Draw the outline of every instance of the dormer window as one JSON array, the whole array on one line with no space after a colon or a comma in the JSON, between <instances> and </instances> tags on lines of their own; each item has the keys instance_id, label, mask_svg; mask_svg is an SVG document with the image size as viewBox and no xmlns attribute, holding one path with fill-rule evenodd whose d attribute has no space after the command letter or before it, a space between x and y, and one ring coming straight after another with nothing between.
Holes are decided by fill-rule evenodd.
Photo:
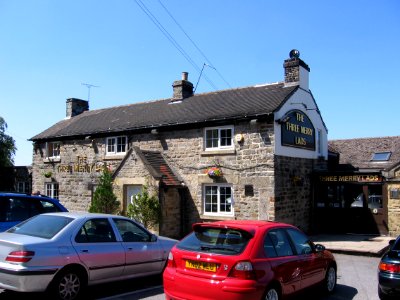
<instances>
[{"instance_id":1,"label":"dormer window","mask_svg":"<svg viewBox=\"0 0 400 300\"><path fill-rule=\"evenodd\" d=\"M233 126L221 126L223 127L218 127L206 128L205 131L205 150L218 150L233 149Z\"/></svg>"},{"instance_id":2,"label":"dormer window","mask_svg":"<svg viewBox=\"0 0 400 300\"><path fill-rule=\"evenodd\" d=\"M108 155L113 155L124 154L126 153L127 145L127 137L125 136L119 136L117 137L113 137L107 138L106 153Z\"/></svg>"},{"instance_id":3,"label":"dormer window","mask_svg":"<svg viewBox=\"0 0 400 300\"><path fill-rule=\"evenodd\" d=\"M377 152L375 153L374 153L372 158L371 161L377 161L375 162L384 161L388 161L390 159L391 153L392 152Z\"/></svg>"}]
</instances>

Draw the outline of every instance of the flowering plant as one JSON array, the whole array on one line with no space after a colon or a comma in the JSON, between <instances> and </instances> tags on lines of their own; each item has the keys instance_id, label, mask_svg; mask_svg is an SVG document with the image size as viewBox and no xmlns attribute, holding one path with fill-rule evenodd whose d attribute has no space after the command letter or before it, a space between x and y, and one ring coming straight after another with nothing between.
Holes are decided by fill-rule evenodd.
<instances>
[{"instance_id":1,"label":"flowering plant","mask_svg":"<svg viewBox=\"0 0 400 300\"><path fill-rule=\"evenodd\" d=\"M223 175L222 170L220 168L216 167L211 167L207 169L206 172L209 177L219 177Z\"/></svg>"}]
</instances>

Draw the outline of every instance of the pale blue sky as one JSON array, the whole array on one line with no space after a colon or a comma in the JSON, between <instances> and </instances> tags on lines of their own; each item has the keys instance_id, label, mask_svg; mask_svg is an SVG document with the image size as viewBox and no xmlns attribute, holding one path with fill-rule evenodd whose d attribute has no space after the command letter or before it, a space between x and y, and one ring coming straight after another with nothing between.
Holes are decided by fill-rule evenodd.
<instances>
[{"instance_id":1,"label":"pale blue sky","mask_svg":"<svg viewBox=\"0 0 400 300\"><path fill-rule=\"evenodd\" d=\"M65 100L72 97L88 100L88 89L82 82L98 86L91 88L90 109L94 109L171 97L173 81L180 79L183 71L189 72L189 80L196 85L202 65L206 62L217 69L206 67L195 93L283 81L283 63L292 48L299 49L302 58L310 67L310 88L316 100L328 129L328 139L341 139L365 137L392 136L400 134L399 116L400 58L400 1L394 0L371 1L367 0L315 0L311 1L269 0L73 0L0 0L0 114L8 124L7 133L15 139L18 150L15 157L15 165L29 165L32 161L32 144L29 139L65 117ZM168 39L152 21L154 21L168 33ZM148 10L145 14L143 3Z\"/></svg>"}]
</instances>

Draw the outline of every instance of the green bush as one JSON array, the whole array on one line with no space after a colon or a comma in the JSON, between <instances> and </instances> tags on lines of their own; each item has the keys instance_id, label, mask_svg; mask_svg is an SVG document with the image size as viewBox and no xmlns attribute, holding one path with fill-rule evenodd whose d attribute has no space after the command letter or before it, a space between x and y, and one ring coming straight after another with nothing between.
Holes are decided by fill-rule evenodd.
<instances>
[{"instance_id":1,"label":"green bush","mask_svg":"<svg viewBox=\"0 0 400 300\"><path fill-rule=\"evenodd\" d=\"M161 209L158 197L154 195L150 196L148 190L148 186L144 185L141 192L135 196L134 196L131 202L128 206L127 216L131 218L136 220L141 223L147 228L149 227L153 227L160 222L161 216Z\"/></svg>"},{"instance_id":2,"label":"green bush","mask_svg":"<svg viewBox=\"0 0 400 300\"><path fill-rule=\"evenodd\" d=\"M120 203L117 198L113 192L113 181L111 172L106 168L104 168L102 173L99 179L99 183L94 193L93 200L89 208L89 212L94 213L99 213L114 214L118 212L120 207Z\"/></svg>"}]
</instances>

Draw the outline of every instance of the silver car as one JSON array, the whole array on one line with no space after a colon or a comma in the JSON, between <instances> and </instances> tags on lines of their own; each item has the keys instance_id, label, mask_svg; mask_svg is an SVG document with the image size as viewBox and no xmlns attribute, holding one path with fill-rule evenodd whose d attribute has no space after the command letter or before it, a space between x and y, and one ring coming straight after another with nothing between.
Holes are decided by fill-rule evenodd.
<instances>
[{"instance_id":1,"label":"silver car","mask_svg":"<svg viewBox=\"0 0 400 300\"><path fill-rule=\"evenodd\" d=\"M0 288L9 290L25 292L37 292L46 291L52 294L51 298L64 299L75 299L82 294L86 286L113 281L162 273L170 250L177 241L169 238L154 235L137 222L122 216L102 214L61 212L37 215L11 228L5 232L0 232Z\"/></svg>"}]
</instances>

